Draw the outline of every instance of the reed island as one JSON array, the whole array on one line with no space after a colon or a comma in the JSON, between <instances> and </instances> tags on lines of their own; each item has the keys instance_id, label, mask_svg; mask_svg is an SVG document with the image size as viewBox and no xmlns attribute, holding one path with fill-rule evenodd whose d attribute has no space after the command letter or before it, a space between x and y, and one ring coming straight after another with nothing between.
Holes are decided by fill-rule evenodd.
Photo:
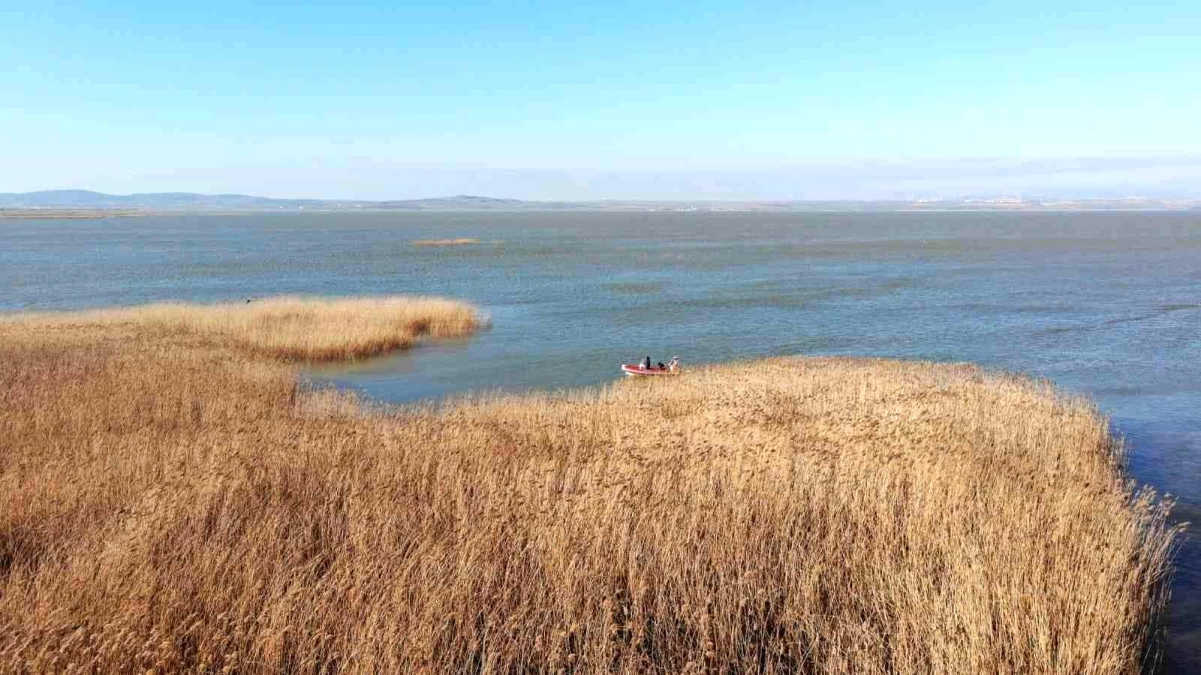
<instances>
[{"instance_id":1,"label":"reed island","mask_svg":"<svg viewBox=\"0 0 1201 675\"><path fill-rule=\"evenodd\" d=\"M1177 531L1165 524L1167 504L1127 478L1120 445L1092 405L1039 382L969 366L859 359L784 358L689 369L678 376L570 392L468 397L450 403L391 408L303 384L303 363L358 358L479 329L481 315L467 304L431 298L282 299L220 305L163 305L76 313L8 315L0 323L0 672L408 673L1137 673L1154 668Z\"/></svg>"}]
</instances>

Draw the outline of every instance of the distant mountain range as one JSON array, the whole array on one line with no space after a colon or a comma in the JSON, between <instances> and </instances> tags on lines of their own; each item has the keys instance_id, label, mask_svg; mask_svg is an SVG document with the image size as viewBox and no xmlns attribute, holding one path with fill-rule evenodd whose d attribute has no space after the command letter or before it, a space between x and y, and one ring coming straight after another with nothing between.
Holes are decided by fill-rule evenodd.
<instances>
[{"instance_id":1,"label":"distant mountain range","mask_svg":"<svg viewBox=\"0 0 1201 675\"><path fill-rule=\"evenodd\" d=\"M22 193L0 193L0 211L25 211L204 212L335 211L549 211L592 210L619 211L820 211L973 210L1127 209L1201 209L1201 200L1176 200L1145 198L1103 199L1058 199L968 198L916 201L709 201L698 200L630 201L529 201L470 195L418 199L374 201L359 200L281 199L235 194L206 194L181 192L116 195L84 190L54 190Z\"/></svg>"}]
</instances>

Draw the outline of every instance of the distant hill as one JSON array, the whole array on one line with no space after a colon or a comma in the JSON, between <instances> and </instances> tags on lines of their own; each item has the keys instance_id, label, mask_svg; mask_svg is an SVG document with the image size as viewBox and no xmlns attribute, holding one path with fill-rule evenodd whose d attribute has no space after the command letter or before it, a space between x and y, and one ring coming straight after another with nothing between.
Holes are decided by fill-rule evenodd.
<instances>
[{"instance_id":1,"label":"distant hill","mask_svg":"<svg viewBox=\"0 0 1201 675\"><path fill-rule=\"evenodd\" d=\"M83 190L55 190L23 193L0 193L0 216L13 217L12 213L30 210L89 212L221 212L320 211L746 211L773 212L960 210L1097 210L1120 209L1201 209L1201 200L1138 198L1102 199L1039 198L1035 199L968 197L944 200L915 201L721 201L688 200L533 201L466 195L418 199L373 201L359 200L281 199L235 194L205 194L180 192L115 195Z\"/></svg>"},{"instance_id":2,"label":"distant hill","mask_svg":"<svg viewBox=\"0 0 1201 675\"><path fill-rule=\"evenodd\" d=\"M0 209L131 209L161 211L243 211L312 209L329 210L371 209L378 210L481 210L537 208L538 203L470 195L407 200L370 201L305 199L281 199L235 194L206 194L181 192L116 195L84 190L54 190L22 193L0 193Z\"/></svg>"},{"instance_id":3,"label":"distant hill","mask_svg":"<svg viewBox=\"0 0 1201 675\"><path fill-rule=\"evenodd\" d=\"M454 209L475 208L487 210L496 209L528 207L539 203L512 199L506 199L469 195L458 195L449 197L371 202L373 208L388 209L409 209L413 210L432 209Z\"/></svg>"},{"instance_id":4,"label":"distant hill","mask_svg":"<svg viewBox=\"0 0 1201 675\"><path fill-rule=\"evenodd\" d=\"M54 190L23 193L0 193L0 208L64 208L87 209L140 209L155 210L268 209L277 207L294 208L302 206L318 206L324 204L323 200L306 199L302 200L268 198L234 194L209 195L196 193L148 193L124 195L115 195L83 190Z\"/></svg>"}]
</instances>

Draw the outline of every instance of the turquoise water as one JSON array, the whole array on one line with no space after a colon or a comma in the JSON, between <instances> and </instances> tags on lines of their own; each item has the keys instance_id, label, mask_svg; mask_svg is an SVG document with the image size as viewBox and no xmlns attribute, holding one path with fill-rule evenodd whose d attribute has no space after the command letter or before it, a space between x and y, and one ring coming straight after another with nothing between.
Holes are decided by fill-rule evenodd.
<instances>
[{"instance_id":1,"label":"turquoise water","mask_svg":"<svg viewBox=\"0 0 1201 675\"><path fill-rule=\"evenodd\" d=\"M165 300L214 301L284 293L319 294L425 293L468 299L489 311L493 328L472 338L423 346L411 352L315 372L312 376L392 401L410 401L480 389L514 390L595 385L617 378L618 363L680 354L684 364L783 354L867 355L972 362L1049 377L1064 388L1093 396L1131 446L1130 467L1138 479L1178 496L1180 519L1201 521L1201 213L1112 213L731 214L677 213L338 214L150 217L93 221L0 220L0 310L59 309ZM1182 549L1174 592L1168 669L1201 671L1201 548L1192 542ZM473 237L485 243L457 247L413 247L413 240Z\"/></svg>"}]
</instances>

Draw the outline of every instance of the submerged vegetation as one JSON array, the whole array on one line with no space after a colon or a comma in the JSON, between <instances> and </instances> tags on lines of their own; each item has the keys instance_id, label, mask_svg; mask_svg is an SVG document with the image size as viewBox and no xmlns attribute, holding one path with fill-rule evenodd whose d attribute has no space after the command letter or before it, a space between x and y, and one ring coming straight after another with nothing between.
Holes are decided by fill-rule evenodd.
<instances>
[{"instance_id":1,"label":"submerged vegetation","mask_svg":"<svg viewBox=\"0 0 1201 675\"><path fill-rule=\"evenodd\" d=\"M345 395L302 388L291 360L357 357L408 345L420 336L466 334L480 323L471 307L443 300L289 301L210 307L172 305L64 315L19 316L0 321L0 669L14 671L368 672L914 672L1132 673L1151 668L1176 532L1165 526L1165 505L1126 480L1119 445L1091 405L1023 378L987 373L970 366L842 359L780 359L694 370L669 381L625 382L597 391L469 399L437 406L375 410Z\"/></svg>"}]
</instances>

